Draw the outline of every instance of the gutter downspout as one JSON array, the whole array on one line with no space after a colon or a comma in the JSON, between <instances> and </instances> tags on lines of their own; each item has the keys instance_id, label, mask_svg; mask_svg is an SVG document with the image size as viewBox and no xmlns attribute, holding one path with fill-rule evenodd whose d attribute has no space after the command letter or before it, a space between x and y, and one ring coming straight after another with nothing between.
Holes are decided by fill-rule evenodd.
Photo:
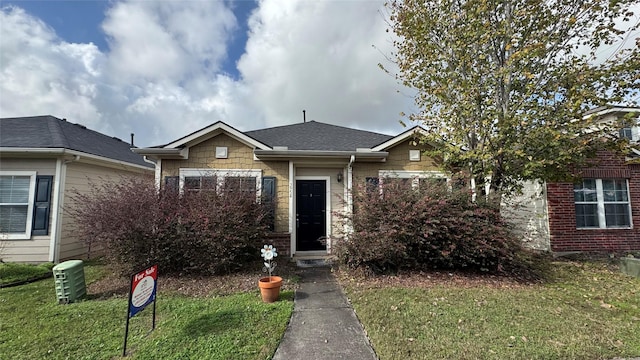
<instances>
[{"instance_id":1,"label":"gutter downspout","mask_svg":"<svg viewBox=\"0 0 640 360\"><path fill-rule=\"evenodd\" d=\"M72 160L63 160L63 158L58 158L56 161L56 169L54 181L52 208L52 217L51 221L52 225L50 235L51 233L49 255L49 261L53 263L58 263L60 256L60 244L62 225L65 187L66 181L66 176L67 164L79 161L81 156L75 154Z\"/></svg>"},{"instance_id":2,"label":"gutter downspout","mask_svg":"<svg viewBox=\"0 0 640 360\"><path fill-rule=\"evenodd\" d=\"M154 169L155 185L157 191L160 191L161 187L162 160L163 159L159 158L155 161L151 160L148 156L143 156L143 160L146 162L154 165Z\"/></svg>"}]
</instances>

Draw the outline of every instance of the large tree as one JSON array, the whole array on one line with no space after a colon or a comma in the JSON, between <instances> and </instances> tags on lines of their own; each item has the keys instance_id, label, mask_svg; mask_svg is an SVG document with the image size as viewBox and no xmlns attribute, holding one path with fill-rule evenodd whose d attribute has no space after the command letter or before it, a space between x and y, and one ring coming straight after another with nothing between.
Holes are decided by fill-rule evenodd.
<instances>
[{"instance_id":1,"label":"large tree","mask_svg":"<svg viewBox=\"0 0 640 360\"><path fill-rule=\"evenodd\" d=\"M525 179L559 180L571 177L574 167L586 164L593 152L607 142L601 141L604 131L594 131L594 118L584 118L585 111L605 103L637 102L640 83L639 39L628 39L638 27L638 18L629 10L636 0L404 0L389 3L391 26L396 35L394 60L399 67L398 77L404 84L417 90L416 103L420 111L410 115L411 119L423 123L442 145L435 150L443 155L447 165L467 168L478 185L490 178L490 189L498 194L512 192Z\"/></svg>"}]
</instances>

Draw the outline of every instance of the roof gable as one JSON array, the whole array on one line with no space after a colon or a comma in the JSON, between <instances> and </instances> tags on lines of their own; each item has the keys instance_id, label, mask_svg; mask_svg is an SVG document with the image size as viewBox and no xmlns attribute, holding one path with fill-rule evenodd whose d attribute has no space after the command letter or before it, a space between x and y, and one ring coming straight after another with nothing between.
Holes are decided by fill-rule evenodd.
<instances>
[{"instance_id":1,"label":"roof gable","mask_svg":"<svg viewBox=\"0 0 640 360\"><path fill-rule=\"evenodd\" d=\"M391 138L384 142L375 145L372 149L374 151L384 151L405 141L408 139L417 135L423 136L427 135L427 131L419 126L414 126L414 127L396 136Z\"/></svg>"},{"instance_id":2,"label":"roof gable","mask_svg":"<svg viewBox=\"0 0 640 360\"><path fill-rule=\"evenodd\" d=\"M273 147L285 147L289 150L334 151L355 151L359 148L370 148L382 142L389 140L393 136L368 131L360 130L313 121L306 122L251 131L246 132L247 135Z\"/></svg>"},{"instance_id":3,"label":"roof gable","mask_svg":"<svg viewBox=\"0 0 640 360\"><path fill-rule=\"evenodd\" d=\"M153 166L146 162L143 157L131 151L130 144L118 139L89 129L82 125L71 123L53 116L43 116L4 118L0 119L0 148L15 148L64 149L73 150L114 160L151 168Z\"/></svg>"},{"instance_id":4,"label":"roof gable","mask_svg":"<svg viewBox=\"0 0 640 360\"><path fill-rule=\"evenodd\" d=\"M225 133L235 139L251 147L266 150L270 149L270 146L230 126L223 122L219 121L211 125L196 131L159 148L170 149L189 147L207 140L220 134Z\"/></svg>"}]
</instances>

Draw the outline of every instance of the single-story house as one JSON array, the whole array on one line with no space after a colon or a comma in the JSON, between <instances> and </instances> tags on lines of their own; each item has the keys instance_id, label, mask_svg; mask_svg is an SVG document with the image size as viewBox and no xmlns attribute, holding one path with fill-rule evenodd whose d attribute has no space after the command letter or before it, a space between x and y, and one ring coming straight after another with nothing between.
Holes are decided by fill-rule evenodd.
<instances>
[{"instance_id":1,"label":"single-story house","mask_svg":"<svg viewBox=\"0 0 640 360\"><path fill-rule=\"evenodd\" d=\"M585 116L596 116L606 123L628 114L635 114L635 124L619 129L619 136L627 138L631 145L626 156L606 151L599 151L592 167L577 170L582 180L575 184L571 182L547 183L528 183L520 200L526 202L525 210L518 213L526 219L525 223L527 240L535 247L558 253L587 251L614 252L640 250L640 152L637 148L640 138L640 129L637 116L640 112L640 108L613 106L604 106L588 112Z\"/></svg>"},{"instance_id":2,"label":"single-story house","mask_svg":"<svg viewBox=\"0 0 640 360\"><path fill-rule=\"evenodd\" d=\"M153 165L131 151L131 144L89 129L84 126L51 116L35 116L31 117L1 118L0 123L0 257L3 261L30 262L58 262L66 259L86 256L86 250L81 240L76 236L74 220L63 211L74 191L89 192L91 183L98 185L106 181L120 181L123 176L153 175Z\"/></svg>"},{"instance_id":3,"label":"single-story house","mask_svg":"<svg viewBox=\"0 0 640 360\"><path fill-rule=\"evenodd\" d=\"M178 187L181 191L221 185L231 181L262 196L268 193L275 203L274 238L265 240L274 244L283 255L296 256L321 256L330 253L334 239L341 229L338 213L351 210L351 191L356 184L364 184L368 180L391 177L404 178L414 186L419 186L421 178L447 178L433 159L424 155L426 148L417 141L415 136L424 131L419 126L395 136L360 130L313 121L306 121L296 124L243 132L223 122L218 122L161 146L132 149L137 153L155 161L155 178L158 186Z\"/></svg>"}]
</instances>

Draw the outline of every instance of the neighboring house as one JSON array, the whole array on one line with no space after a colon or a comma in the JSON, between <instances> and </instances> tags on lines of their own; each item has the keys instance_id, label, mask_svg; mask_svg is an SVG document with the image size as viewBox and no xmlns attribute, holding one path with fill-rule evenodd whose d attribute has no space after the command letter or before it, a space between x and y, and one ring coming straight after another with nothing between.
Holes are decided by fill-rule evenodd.
<instances>
[{"instance_id":1,"label":"neighboring house","mask_svg":"<svg viewBox=\"0 0 640 360\"><path fill-rule=\"evenodd\" d=\"M425 131L417 127L393 136L312 121L246 132L242 132L222 122L216 123L162 146L134 149L133 151L156 161L156 185L174 187L184 191L196 191L200 189L231 185L245 191L255 192L257 198L268 196L275 203L274 232L271 239L264 239L276 245L280 253L292 256L312 256L329 254L336 234L343 230L338 213L351 211L351 190L358 184L364 185L367 181L374 182L381 178L404 178L412 186L420 186L421 178L446 178L432 159L424 155L425 146L417 144L415 134Z\"/></svg>"},{"instance_id":2,"label":"neighboring house","mask_svg":"<svg viewBox=\"0 0 640 360\"><path fill-rule=\"evenodd\" d=\"M81 240L75 235L75 223L63 210L74 191L90 192L90 182L98 185L105 181L120 181L123 176L153 174L153 165L131 151L131 145L118 139L91 130L81 125L68 122L52 116L34 116L36 117L0 118L0 239L4 243L0 257L5 261L34 262L58 262L66 259L86 256L87 252Z\"/></svg>"},{"instance_id":3,"label":"neighboring house","mask_svg":"<svg viewBox=\"0 0 640 360\"><path fill-rule=\"evenodd\" d=\"M640 152L636 149L640 139L640 129L636 116L635 125L619 129L619 136L629 139L631 144L627 156L605 151L599 152L595 160L596 166L578 170L583 180L575 184L570 182L558 183L528 183L525 187L525 196L519 198L526 201L525 209L518 212L520 216L524 216L525 239L535 247L560 253L564 252L587 251L616 252L634 250L640 250ZM640 108L607 106L592 110L585 116L596 116L607 122L630 113L640 113Z\"/></svg>"}]
</instances>

